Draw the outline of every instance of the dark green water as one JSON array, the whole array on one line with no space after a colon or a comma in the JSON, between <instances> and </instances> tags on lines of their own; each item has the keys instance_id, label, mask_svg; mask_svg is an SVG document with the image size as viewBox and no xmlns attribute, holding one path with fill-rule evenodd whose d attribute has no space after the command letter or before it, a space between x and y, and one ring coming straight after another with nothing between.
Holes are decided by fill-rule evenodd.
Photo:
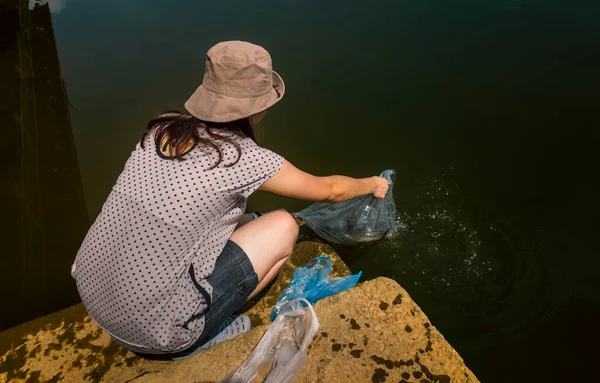
<instances>
[{"instance_id":1,"label":"dark green water","mask_svg":"<svg viewBox=\"0 0 600 383\"><path fill-rule=\"evenodd\" d=\"M217 41L239 38L263 45L272 53L275 68L287 82L286 98L270 112L258 132L261 144L279 153L300 168L316 174L373 175L388 167L399 173L395 190L401 228L393 239L368 248L337 249L354 270L363 270L366 277L389 276L406 288L482 382L592 381L594 374L586 345L599 341L595 326L600 319L600 264L598 248L600 109L600 2L579 0L343 1L214 1L65 0L54 3L53 23L69 99L78 110L71 115L85 195L90 215L95 217L150 117L166 108L178 108L201 81L205 51ZM252 198L251 208L266 210L276 208L301 209L305 203L264 194Z\"/></svg>"}]
</instances>

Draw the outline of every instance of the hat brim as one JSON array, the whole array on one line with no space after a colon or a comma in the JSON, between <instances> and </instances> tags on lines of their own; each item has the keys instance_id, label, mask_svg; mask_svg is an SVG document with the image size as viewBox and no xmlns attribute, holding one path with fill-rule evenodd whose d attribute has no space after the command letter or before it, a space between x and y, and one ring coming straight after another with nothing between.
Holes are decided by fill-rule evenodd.
<instances>
[{"instance_id":1,"label":"hat brim","mask_svg":"<svg viewBox=\"0 0 600 383\"><path fill-rule=\"evenodd\" d=\"M283 96L285 92L285 85L280 75L274 71L272 72L273 82L273 87L271 91L264 95L256 97L248 98L231 97L215 93L200 85L190 98L185 102L185 109L195 117L203 121L224 123L233 121L252 116L265 110L277 103Z\"/></svg>"}]
</instances>

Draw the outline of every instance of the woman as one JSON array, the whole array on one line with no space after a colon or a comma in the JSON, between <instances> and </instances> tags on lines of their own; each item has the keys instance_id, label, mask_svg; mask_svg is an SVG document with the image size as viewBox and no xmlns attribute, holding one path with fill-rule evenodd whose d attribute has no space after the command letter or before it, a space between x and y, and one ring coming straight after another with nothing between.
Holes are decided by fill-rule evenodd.
<instances>
[{"instance_id":1,"label":"woman","mask_svg":"<svg viewBox=\"0 0 600 383\"><path fill-rule=\"evenodd\" d=\"M282 98L285 89L281 77L273 71L270 55L261 47L246 42L235 41L218 44L208 51L203 82L185 104L186 112L164 112L151 121L80 248L72 270L83 303L94 320L121 345L141 355L172 359L185 356L248 330L251 325L247 316L231 317L233 313L269 283L289 257L297 239L298 227L293 217L284 210L265 214L244 214L247 198L258 189L305 200L338 202L369 193L381 199L388 190L388 183L380 177L357 179L340 176L316 177L300 171L280 156L255 144L253 128L264 116L266 110Z\"/></svg>"}]
</instances>

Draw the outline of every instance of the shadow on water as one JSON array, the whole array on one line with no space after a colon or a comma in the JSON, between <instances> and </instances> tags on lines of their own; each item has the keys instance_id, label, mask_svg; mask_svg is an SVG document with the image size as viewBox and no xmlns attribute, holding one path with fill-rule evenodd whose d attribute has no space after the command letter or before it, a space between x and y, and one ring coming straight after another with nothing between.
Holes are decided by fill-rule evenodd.
<instances>
[{"instance_id":1,"label":"shadow on water","mask_svg":"<svg viewBox=\"0 0 600 383\"><path fill-rule=\"evenodd\" d=\"M3 254L1 261L0 295L2 311L0 318L0 330L65 307L78 301L75 285L70 277L70 267L80 243L90 223L84 200L75 148L71 130L69 105L61 73L49 8L46 4L30 10L28 1L13 0L0 3L0 62L3 80L0 84L0 124L3 128L3 138L1 142L0 167L2 174L0 181Z\"/></svg>"}]
</instances>

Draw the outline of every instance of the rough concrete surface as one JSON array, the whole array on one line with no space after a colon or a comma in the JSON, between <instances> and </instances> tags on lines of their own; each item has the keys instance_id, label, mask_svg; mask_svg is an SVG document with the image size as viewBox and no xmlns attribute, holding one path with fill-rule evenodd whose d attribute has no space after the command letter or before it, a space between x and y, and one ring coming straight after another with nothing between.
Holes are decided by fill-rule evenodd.
<instances>
[{"instance_id":1,"label":"rough concrete surface","mask_svg":"<svg viewBox=\"0 0 600 383\"><path fill-rule=\"evenodd\" d=\"M310 347L307 363L297 382L391 382L442 383L457 382L474 383L478 381L455 350L451 347L408 295L395 281L385 278L377 278L338 295L323 300L314 305L321 324L320 334L314 339ZM208 351L191 357L178 363L174 363L157 373L149 373L134 379L134 383L178 382L201 383L218 381L237 368L249 354L267 328L266 324L254 329L250 333L219 345Z\"/></svg>"},{"instance_id":2,"label":"rough concrete surface","mask_svg":"<svg viewBox=\"0 0 600 383\"><path fill-rule=\"evenodd\" d=\"M303 243L298 245L291 259L264 297L246 312L252 317L254 328L248 333L183 360L175 362L151 361L140 358L112 342L107 334L97 327L80 304L0 333L0 381L17 382L133 382L137 383L166 382L217 382L238 367L248 356L268 327L268 315L279 294L288 284L294 269L317 255L326 254L332 257L334 265L334 275L346 275L350 271L329 246L315 243ZM457 353L430 323L425 315L397 283L387 278L378 278L319 302L314 306L322 328L310 346L307 364L297 382L414 382L419 383L478 382Z\"/></svg>"}]
</instances>

